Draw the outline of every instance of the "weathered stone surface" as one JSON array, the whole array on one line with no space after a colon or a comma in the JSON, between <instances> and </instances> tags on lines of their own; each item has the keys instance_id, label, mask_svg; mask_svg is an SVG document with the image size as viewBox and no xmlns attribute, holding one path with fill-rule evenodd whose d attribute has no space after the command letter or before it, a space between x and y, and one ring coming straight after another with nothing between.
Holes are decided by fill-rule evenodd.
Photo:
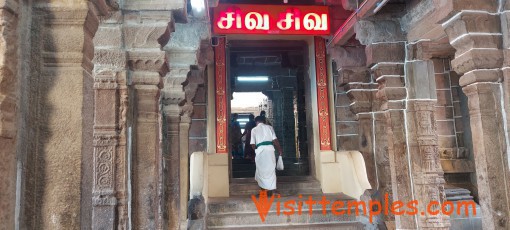
<instances>
[{"instance_id":1,"label":"weathered stone surface","mask_svg":"<svg viewBox=\"0 0 510 230\"><path fill-rule=\"evenodd\" d=\"M370 81L370 74L369 70L365 67L356 67L352 68L346 67L338 70L337 85L338 86L342 86L349 83L350 82L365 82L365 83Z\"/></svg>"},{"instance_id":2,"label":"weathered stone surface","mask_svg":"<svg viewBox=\"0 0 510 230\"><path fill-rule=\"evenodd\" d=\"M191 50L198 51L202 40L207 40L210 36L210 27L209 23L202 22L198 21L194 21L185 24L175 23L175 33L173 33L170 42L163 48L168 51L179 50Z\"/></svg>"},{"instance_id":3,"label":"weathered stone surface","mask_svg":"<svg viewBox=\"0 0 510 230\"><path fill-rule=\"evenodd\" d=\"M429 60L433 58L446 58L454 56L456 50L446 41L436 42L425 41L421 41L416 43L411 43L407 45L407 51L408 59L413 60Z\"/></svg>"},{"instance_id":4,"label":"weathered stone surface","mask_svg":"<svg viewBox=\"0 0 510 230\"><path fill-rule=\"evenodd\" d=\"M360 67L365 66L366 61L366 57L364 48L361 46L359 47L335 47L331 49L328 51L331 56L331 59L335 61L337 68L341 69L343 67Z\"/></svg>"},{"instance_id":5,"label":"weathered stone surface","mask_svg":"<svg viewBox=\"0 0 510 230\"><path fill-rule=\"evenodd\" d=\"M361 44L365 45L369 45L374 43L385 42L406 41L405 36L402 30L398 21L388 20L378 20L375 19L371 20L362 20L358 21L355 27L356 35L356 39L360 41Z\"/></svg>"},{"instance_id":6,"label":"weathered stone surface","mask_svg":"<svg viewBox=\"0 0 510 230\"><path fill-rule=\"evenodd\" d=\"M18 64L18 55L17 51L19 43L18 40L18 15L17 2L11 1L4 1L2 5L9 6L0 10L0 37L2 41L0 44L0 137L0 158L3 159L0 163L0 174L3 174L0 178L0 221L5 229L13 229L15 225L16 187L16 168L17 164L16 160L17 126L17 120L16 120L19 97L16 91L19 87L17 78Z\"/></svg>"},{"instance_id":7,"label":"weathered stone surface","mask_svg":"<svg viewBox=\"0 0 510 230\"><path fill-rule=\"evenodd\" d=\"M436 93L435 75L434 71L433 62L430 60L426 61L418 61L406 62L406 85L408 89L408 97L412 99L436 99L437 96Z\"/></svg>"},{"instance_id":8,"label":"weathered stone surface","mask_svg":"<svg viewBox=\"0 0 510 230\"><path fill-rule=\"evenodd\" d=\"M367 60L366 66L369 67L375 64L380 63L390 62L395 63L403 63L405 58L405 44L402 42L396 42L394 43L379 43L371 44L367 45L365 50L366 54Z\"/></svg>"},{"instance_id":9,"label":"weathered stone surface","mask_svg":"<svg viewBox=\"0 0 510 230\"><path fill-rule=\"evenodd\" d=\"M430 99L420 98L420 100L408 100L407 117L408 152L411 163L411 172L413 180L413 185L414 195L421 203L418 208L421 212L425 212L427 208L425 204L428 204L433 201L441 203L445 202L444 186L445 182L440 162L440 155L438 150L437 127L434 114L435 100ZM449 225L449 217L446 215L423 215L419 217L419 227L425 229L448 229Z\"/></svg>"},{"instance_id":10,"label":"weathered stone surface","mask_svg":"<svg viewBox=\"0 0 510 230\"><path fill-rule=\"evenodd\" d=\"M374 159L374 145L373 124L374 124L373 120L374 118L372 113L362 113L357 115L359 122L359 150L362 154L365 162L367 175L372 188L377 188L377 179L378 181L376 170L376 159Z\"/></svg>"}]
</instances>

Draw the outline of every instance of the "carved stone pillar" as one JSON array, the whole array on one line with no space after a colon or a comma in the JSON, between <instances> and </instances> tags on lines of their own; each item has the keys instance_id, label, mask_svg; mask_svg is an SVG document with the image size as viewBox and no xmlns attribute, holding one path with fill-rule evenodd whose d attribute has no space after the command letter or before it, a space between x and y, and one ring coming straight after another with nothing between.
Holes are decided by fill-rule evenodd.
<instances>
[{"instance_id":1,"label":"carved stone pillar","mask_svg":"<svg viewBox=\"0 0 510 230\"><path fill-rule=\"evenodd\" d=\"M163 91L163 106L166 131L166 146L164 155L165 167L165 182L166 200L168 213L169 229L178 229L181 224L181 215L185 215L185 211L183 214L180 206L185 205L187 208L187 199L181 201L181 190L186 187L188 182L181 177L186 175L180 175L183 171L187 173L188 167L187 161L181 162L182 155L180 150L187 147L183 142L187 143L187 135L185 141L181 136L181 130L186 133L189 131L189 115L186 120L181 117L183 110L180 105L183 103L186 97L184 91L183 83L185 82L190 70L190 66L185 64L181 65L177 64L180 60L176 54L167 51L170 56L170 71L165 78L165 85ZM188 160L188 154L186 151L185 159ZM185 167L182 163L186 163Z\"/></svg>"},{"instance_id":2,"label":"carved stone pillar","mask_svg":"<svg viewBox=\"0 0 510 230\"><path fill-rule=\"evenodd\" d=\"M164 217L160 215L159 200L160 196L158 175L161 165L161 158L159 155L159 100L159 91L160 77L157 72L136 73L136 68L133 77L134 96L136 112L134 141L132 161L133 179L132 201L133 214L133 226L142 229L150 229L155 228L160 225ZM160 61L164 61L164 55L159 56Z\"/></svg>"},{"instance_id":3,"label":"carved stone pillar","mask_svg":"<svg viewBox=\"0 0 510 230\"><path fill-rule=\"evenodd\" d=\"M373 147L374 147L373 123L372 105L375 98L375 93L377 90L377 84L371 83L370 74L369 70L366 66L366 58L364 46L360 45L357 47L337 47L331 53L333 58L337 63L339 74L337 81L337 90L341 85L349 100L344 102L349 105L348 108L351 111L339 111L345 113L350 112L356 116L353 121L343 122L346 124L350 124L358 135L354 136L355 138L357 148L363 155L367 169L368 178L372 188L377 188L377 180ZM338 135L342 135L340 132Z\"/></svg>"},{"instance_id":4,"label":"carved stone pillar","mask_svg":"<svg viewBox=\"0 0 510 230\"><path fill-rule=\"evenodd\" d=\"M166 149L165 160L168 171L166 177L167 192L168 198L167 202L169 211L169 229L186 229L187 208L189 189L189 154L188 150L189 140L189 133L191 118L193 111L193 99L199 84L203 83L201 71L197 70L190 71L192 67L199 65L199 61L200 47L202 40L207 40L209 31L207 23L190 21L188 24L176 24L174 33L170 42L165 47L169 61L169 67L170 71L166 76L164 81L163 98L168 147Z\"/></svg>"},{"instance_id":5,"label":"carved stone pillar","mask_svg":"<svg viewBox=\"0 0 510 230\"><path fill-rule=\"evenodd\" d=\"M127 156L127 121L128 99L126 72L126 55L123 45L121 24L122 24L121 12L112 12L111 16L103 18L98 30L94 39L95 50L94 65L95 112L94 131L93 182L92 191L92 229L127 229L129 225L128 219Z\"/></svg>"},{"instance_id":6,"label":"carved stone pillar","mask_svg":"<svg viewBox=\"0 0 510 230\"><path fill-rule=\"evenodd\" d=\"M118 106L117 93L118 86L116 73L103 73L101 74L96 74L94 86L95 92L95 103L94 144L93 169L92 226L93 229L111 229L115 228L114 221L108 221L117 219L116 212L117 198L115 193L117 189L115 185L117 174L117 170L115 163L121 156L117 155L118 142L117 117L116 107ZM109 114L102 111L114 110Z\"/></svg>"},{"instance_id":7,"label":"carved stone pillar","mask_svg":"<svg viewBox=\"0 0 510 230\"><path fill-rule=\"evenodd\" d=\"M417 198L412 189L411 166L407 147L406 116L405 112L406 106L405 101L407 94L404 81L405 44L406 38L401 29L400 23L396 21L388 14L386 18L380 14L377 19L373 18L359 21L355 28L356 32L356 39L366 46L367 67L371 68L372 76L379 86L376 95L377 100L374 110L382 112L374 114L376 126L376 149L384 150L378 154L377 162L381 161L382 169L388 168L384 165L389 163L392 198L396 201L409 202ZM395 220L396 227L400 229L418 229L416 216L404 215L396 215ZM386 128L386 141L381 135L381 126ZM388 172L382 172L381 179L386 177ZM391 221L391 215L385 219ZM383 187L388 184L383 181ZM381 122L383 118L386 122Z\"/></svg>"},{"instance_id":8,"label":"carved stone pillar","mask_svg":"<svg viewBox=\"0 0 510 230\"><path fill-rule=\"evenodd\" d=\"M469 109L477 178L478 190L482 212L484 229L508 229L510 225L510 186L508 182L510 178L508 141L504 128L506 124L504 106L504 87L501 81L507 74L508 64L504 57L507 50L502 50L501 44L506 46L508 42L503 43L502 39L500 19L499 15L482 11L464 11L455 16L443 25L451 44L456 50L455 58L452 62L452 66L456 72L463 75L459 82L468 98Z\"/></svg>"},{"instance_id":9,"label":"carved stone pillar","mask_svg":"<svg viewBox=\"0 0 510 230\"><path fill-rule=\"evenodd\" d=\"M418 227L421 229L450 229L449 216L441 214L437 215L431 215L427 209L427 204L434 202L438 202L442 204L446 201L446 197L444 189L444 173L441 167L435 114L437 99L434 66L432 60L409 60L406 64L406 87L408 92L407 111L407 128L409 156L411 164L411 172L415 199L419 200L418 213L426 213L418 216ZM433 210L441 210L438 204ZM408 59L416 58L409 54Z\"/></svg>"},{"instance_id":10,"label":"carved stone pillar","mask_svg":"<svg viewBox=\"0 0 510 230\"><path fill-rule=\"evenodd\" d=\"M337 150L359 150L359 122L350 107L351 101L347 93L346 85L350 83L366 83L370 81L370 76L369 69L365 66L366 60L364 47L360 44L359 47L335 47L329 51L330 53L331 59L335 61L338 74L338 76L335 80L335 94L336 126Z\"/></svg>"},{"instance_id":11,"label":"carved stone pillar","mask_svg":"<svg viewBox=\"0 0 510 230\"><path fill-rule=\"evenodd\" d=\"M154 11L136 8L137 12L125 10L123 31L130 76L132 84L134 109L134 126L132 160L132 210L137 210L132 212L132 226L136 229L164 229L168 227L166 215L167 211L164 205L164 195L162 172L164 164L161 154L160 131L161 126L160 115L160 90L162 77L168 72L165 54L160 47L168 42L171 29L169 25L171 15L169 11Z\"/></svg>"},{"instance_id":12,"label":"carved stone pillar","mask_svg":"<svg viewBox=\"0 0 510 230\"><path fill-rule=\"evenodd\" d=\"M405 203L411 201L416 198L411 188L412 182L410 175L410 168L406 143L405 114L405 105L406 91L404 81L404 63L405 55L404 42L398 42L394 43L379 43L367 45L366 49L367 57L367 66L372 66L371 69L374 78L380 86L376 95L381 104L380 109L386 121L387 147L393 195L393 200L398 200ZM397 228L415 229L417 228L414 216L404 215L406 216L395 216L395 219Z\"/></svg>"},{"instance_id":13,"label":"carved stone pillar","mask_svg":"<svg viewBox=\"0 0 510 230\"><path fill-rule=\"evenodd\" d=\"M16 141L17 129L16 112L19 96L16 91L19 87L16 75L18 71L18 48L19 44L18 39L18 1L12 1L2 1L0 12L0 37L3 42L0 45L0 143L0 159L3 159L0 163L0 188L0 213L0 222L5 227L9 229L13 229L15 225L16 187Z\"/></svg>"},{"instance_id":14,"label":"carved stone pillar","mask_svg":"<svg viewBox=\"0 0 510 230\"><path fill-rule=\"evenodd\" d=\"M192 122L193 108L194 110L193 103L198 87L204 83L203 75L204 71L203 69L195 69L191 70L184 87L186 101L182 108L182 113L179 132L180 144L180 166L181 170L180 177L180 191L179 195L180 199L180 205L179 210L181 210L180 217L180 229L186 229L187 225L187 219L188 201L190 200L189 193L189 179L190 171L189 164L191 152L189 150L190 126Z\"/></svg>"}]
</instances>

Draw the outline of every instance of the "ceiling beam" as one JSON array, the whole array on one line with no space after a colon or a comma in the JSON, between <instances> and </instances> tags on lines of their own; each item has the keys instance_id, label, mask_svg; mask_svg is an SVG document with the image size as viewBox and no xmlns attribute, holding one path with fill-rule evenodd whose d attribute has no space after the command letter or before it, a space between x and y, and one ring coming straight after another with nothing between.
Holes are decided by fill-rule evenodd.
<instances>
[{"instance_id":1,"label":"ceiling beam","mask_svg":"<svg viewBox=\"0 0 510 230\"><path fill-rule=\"evenodd\" d=\"M388 1L380 0L365 0L351 15L344 23L342 26L340 26L328 43L326 47L330 48L336 45L342 45L346 44L349 40L355 33L355 26L359 20L370 16L375 14L374 11L376 8L380 8L384 6Z\"/></svg>"}]
</instances>

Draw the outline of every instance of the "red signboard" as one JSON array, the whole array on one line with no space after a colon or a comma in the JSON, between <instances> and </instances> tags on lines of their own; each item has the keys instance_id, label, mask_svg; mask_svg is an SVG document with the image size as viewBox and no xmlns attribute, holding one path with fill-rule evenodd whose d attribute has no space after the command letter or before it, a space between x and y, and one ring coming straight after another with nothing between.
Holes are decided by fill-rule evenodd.
<instances>
[{"instance_id":1,"label":"red signboard","mask_svg":"<svg viewBox=\"0 0 510 230\"><path fill-rule=\"evenodd\" d=\"M253 5L231 4L221 4L214 9L213 26L213 32L216 34L264 34L287 35L330 35L330 23L328 6L309 6L275 5Z\"/></svg>"}]
</instances>

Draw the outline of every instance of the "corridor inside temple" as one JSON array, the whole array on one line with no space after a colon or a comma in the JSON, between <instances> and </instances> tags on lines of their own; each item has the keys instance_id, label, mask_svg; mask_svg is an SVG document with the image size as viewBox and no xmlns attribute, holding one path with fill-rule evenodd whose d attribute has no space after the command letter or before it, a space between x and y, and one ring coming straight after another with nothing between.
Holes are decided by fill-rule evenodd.
<instances>
[{"instance_id":1,"label":"corridor inside temple","mask_svg":"<svg viewBox=\"0 0 510 230\"><path fill-rule=\"evenodd\" d=\"M246 178L255 176L254 153L250 145L250 133L249 115L258 116L264 114L269 124L272 125L283 150L285 170L276 172L278 176L304 176L309 175L309 163L306 106L307 96L304 88L310 85L305 80L305 71L308 67L306 63L306 42L298 40L292 41L265 40L230 40L228 49L227 74L229 78L230 94L232 99L230 112L231 123L229 127L230 143L230 152L232 156L231 169L233 178ZM256 93L263 96L255 97ZM238 120L233 120L235 114ZM259 104L252 105L254 101Z\"/></svg>"}]
</instances>

